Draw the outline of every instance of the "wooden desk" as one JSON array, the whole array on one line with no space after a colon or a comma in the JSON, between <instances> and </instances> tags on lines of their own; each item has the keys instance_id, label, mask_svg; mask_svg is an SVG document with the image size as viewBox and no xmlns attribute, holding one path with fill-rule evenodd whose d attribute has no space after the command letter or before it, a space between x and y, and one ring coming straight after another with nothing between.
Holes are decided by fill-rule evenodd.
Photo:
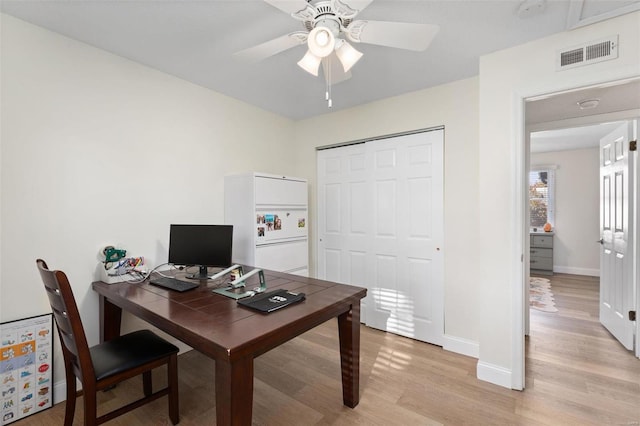
<instances>
[{"instance_id":1,"label":"wooden desk","mask_svg":"<svg viewBox=\"0 0 640 426\"><path fill-rule=\"evenodd\" d=\"M250 425L252 419L253 375L253 360L258 356L334 317L338 318L343 396L343 404L353 409L359 401L360 307L360 300L366 296L366 289L358 287L270 271L264 271L268 289L282 288L307 294L305 301L265 315L240 306L235 300L210 292L219 282L202 282L200 288L182 293L167 290L145 283L141 284L93 282L92 287L100 296L100 337L103 342L119 335L122 309L144 320L215 360L216 411L217 425ZM250 277L247 288L257 287L257 277Z\"/></svg>"}]
</instances>

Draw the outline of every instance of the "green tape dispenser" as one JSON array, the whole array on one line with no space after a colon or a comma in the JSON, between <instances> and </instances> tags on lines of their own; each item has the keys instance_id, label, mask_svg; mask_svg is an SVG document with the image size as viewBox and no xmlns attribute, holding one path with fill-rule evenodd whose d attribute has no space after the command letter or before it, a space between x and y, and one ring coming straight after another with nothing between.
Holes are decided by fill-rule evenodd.
<instances>
[{"instance_id":1,"label":"green tape dispenser","mask_svg":"<svg viewBox=\"0 0 640 426\"><path fill-rule=\"evenodd\" d=\"M103 249L103 254L105 255L105 259L104 262L107 263L118 261L126 256L126 250L120 249L118 249L112 246L108 246Z\"/></svg>"}]
</instances>

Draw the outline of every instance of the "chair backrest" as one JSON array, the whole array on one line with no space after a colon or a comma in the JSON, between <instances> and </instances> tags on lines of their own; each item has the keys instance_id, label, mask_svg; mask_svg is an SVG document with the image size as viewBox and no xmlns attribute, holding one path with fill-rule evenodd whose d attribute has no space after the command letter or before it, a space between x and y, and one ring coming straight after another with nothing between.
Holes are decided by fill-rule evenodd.
<instances>
[{"instance_id":1,"label":"chair backrest","mask_svg":"<svg viewBox=\"0 0 640 426\"><path fill-rule=\"evenodd\" d=\"M69 281L65 273L61 271L49 270L45 260L38 259L36 262L50 302L62 346L66 367L72 368L76 376L84 383L85 378L95 378L95 373L81 319Z\"/></svg>"}]
</instances>

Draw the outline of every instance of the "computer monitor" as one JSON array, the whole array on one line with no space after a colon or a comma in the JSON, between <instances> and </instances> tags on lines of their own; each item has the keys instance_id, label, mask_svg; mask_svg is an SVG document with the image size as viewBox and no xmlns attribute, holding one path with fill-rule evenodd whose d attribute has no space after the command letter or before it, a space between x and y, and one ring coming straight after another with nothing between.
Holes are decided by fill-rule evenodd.
<instances>
[{"instance_id":1,"label":"computer monitor","mask_svg":"<svg viewBox=\"0 0 640 426\"><path fill-rule=\"evenodd\" d=\"M231 266L233 233L233 225L195 225L171 224L169 245L168 262L175 265L199 266L199 273L187 277L194 279L208 279L208 267L221 267L226 268Z\"/></svg>"}]
</instances>

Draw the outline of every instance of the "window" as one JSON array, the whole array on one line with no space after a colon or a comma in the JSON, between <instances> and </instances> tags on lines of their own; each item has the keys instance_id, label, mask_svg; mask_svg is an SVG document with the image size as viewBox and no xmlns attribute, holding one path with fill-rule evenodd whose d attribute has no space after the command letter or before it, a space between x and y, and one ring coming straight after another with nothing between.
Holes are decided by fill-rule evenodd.
<instances>
[{"instance_id":1,"label":"window","mask_svg":"<svg viewBox=\"0 0 640 426\"><path fill-rule=\"evenodd\" d=\"M554 198L555 176L555 167L547 167L541 168L536 168L531 170L529 174L529 194L530 216L530 227L535 228L542 228L547 222L554 226Z\"/></svg>"}]
</instances>

